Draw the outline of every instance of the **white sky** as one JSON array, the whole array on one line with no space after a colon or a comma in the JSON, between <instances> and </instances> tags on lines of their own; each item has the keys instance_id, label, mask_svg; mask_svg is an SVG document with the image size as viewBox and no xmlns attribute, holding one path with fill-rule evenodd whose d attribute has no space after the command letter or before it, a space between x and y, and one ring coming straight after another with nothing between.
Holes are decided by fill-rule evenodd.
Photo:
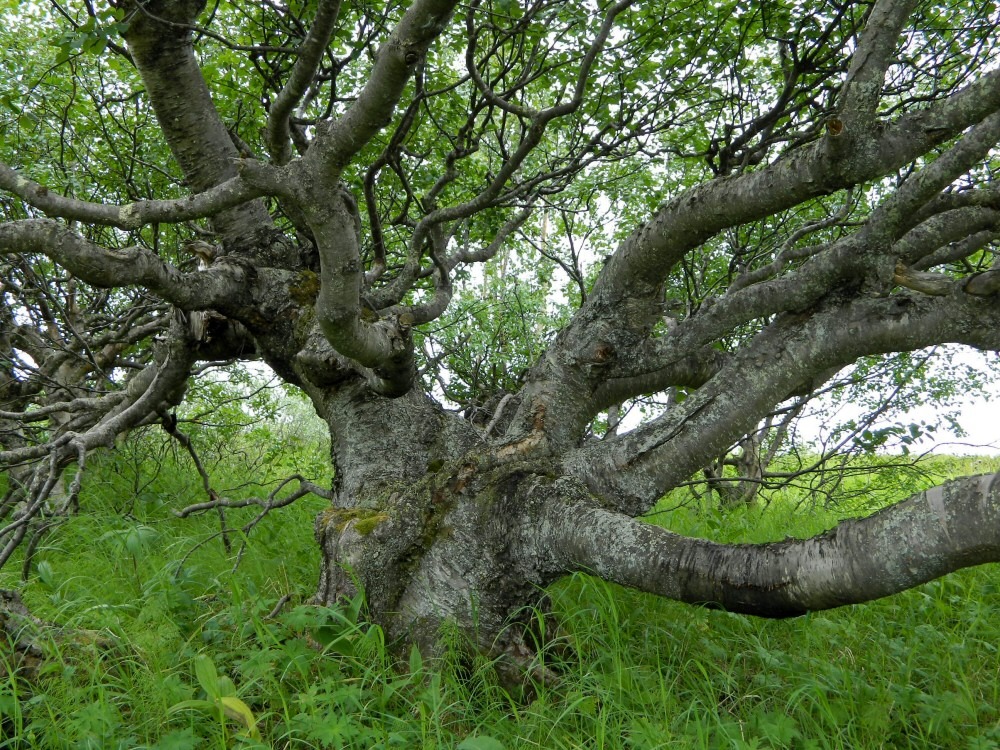
<instances>
[{"instance_id":1,"label":"white sky","mask_svg":"<svg viewBox=\"0 0 1000 750\"><path fill-rule=\"evenodd\" d=\"M932 449L935 453L961 455L977 454L1000 455L1000 384L995 384L985 401L980 392L968 392L953 399L951 405L958 412L957 421L967 435L958 438L948 427L948 423L944 420L932 436L924 438L913 447L914 452L922 453ZM978 369L997 366L997 359L993 356L986 363L982 354L968 348L955 346L951 355L952 363L972 366ZM911 410L895 419L889 419L886 423L901 422L905 424L937 421L943 408L933 405L925 405ZM806 417L799 428L803 436L820 434L822 426L818 419ZM840 412L841 421L864 414L861 410L848 407Z\"/></svg>"}]
</instances>

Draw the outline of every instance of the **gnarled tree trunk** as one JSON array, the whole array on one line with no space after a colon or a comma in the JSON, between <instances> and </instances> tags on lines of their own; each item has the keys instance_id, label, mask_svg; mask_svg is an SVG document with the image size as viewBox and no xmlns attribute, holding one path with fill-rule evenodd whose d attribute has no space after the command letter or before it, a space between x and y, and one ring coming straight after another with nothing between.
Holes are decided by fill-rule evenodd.
<instances>
[{"instance_id":1,"label":"gnarled tree trunk","mask_svg":"<svg viewBox=\"0 0 1000 750\"><path fill-rule=\"evenodd\" d=\"M355 475L349 462L338 461L340 481L334 507L318 516L316 530L324 554L318 600L329 605L365 592L368 616L382 625L396 645L414 643L433 651L445 623L456 626L480 649L522 666L531 653L522 639L531 608L542 603L544 587L571 571L585 571L617 583L686 602L778 619L883 597L969 565L1000 561L1000 475L963 478L916 495L869 518L845 522L817 538L756 545L725 545L680 536L613 510L555 458L525 456L516 450L477 443L470 446L459 433L450 441L434 441L435 452L414 451L412 425L401 421L402 430L391 434L383 417L375 422L384 439L377 442L387 460L373 473L371 460ZM388 449L396 436L411 447L401 467ZM427 420L441 420L441 412L428 402L421 410Z\"/></svg>"}]
</instances>

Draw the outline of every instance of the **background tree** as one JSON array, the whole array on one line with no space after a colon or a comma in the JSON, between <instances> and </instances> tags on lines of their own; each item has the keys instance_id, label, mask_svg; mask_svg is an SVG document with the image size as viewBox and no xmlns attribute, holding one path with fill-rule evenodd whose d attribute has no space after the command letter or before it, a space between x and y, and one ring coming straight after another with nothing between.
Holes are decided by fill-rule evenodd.
<instances>
[{"instance_id":1,"label":"background tree","mask_svg":"<svg viewBox=\"0 0 1000 750\"><path fill-rule=\"evenodd\" d=\"M957 568L1000 559L1000 490L992 477L962 479L810 540L759 546L726 546L679 536L639 520L667 492L701 471L718 483L731 446L746 466L731 499L746 499L782 446L802 402L853 363L857 382L884 357L952 341L986 351L1000 348L1000 271L993 268L1000 202L994 179L1000 130L997 12L978 3L760 3L659 4L417 0L409 4L144 2L119 1L106 7L5 4L4 47L26 52L4 60L1 257L0 462L14 479L1 507L0 564L75 504L89 453L139 425L161 422L170 432L189 377L207 363L260 359L305 393L330 428L334 476L330 507L315 522L324 557L317 597L324 603L365 590L368 615L393 638L432 646L445 620L515 663L527 654L515 622L547 583L578 569L659 595L776 618L883 596ZM626 430L620 414L644 403L646 421ZM30 53L51 42L55 62ZM225 507L206 479L210 507Z\"/></svg>"}]
</instances>

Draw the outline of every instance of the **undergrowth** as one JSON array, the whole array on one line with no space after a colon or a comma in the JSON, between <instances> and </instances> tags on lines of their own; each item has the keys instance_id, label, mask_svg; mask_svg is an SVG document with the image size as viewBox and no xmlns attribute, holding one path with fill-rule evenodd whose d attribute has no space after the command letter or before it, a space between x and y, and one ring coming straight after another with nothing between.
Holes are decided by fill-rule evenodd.
<instances>
[{"instance_id":1,"label":"undergrowth","mask_svg":"<svg viewBox=\"0 0 1000 750\"><path fill-rule=\"evenodd\" d=\"M552 614L534 613L553 645L538 658L561 677L553 684L535 684L530 699L504 690L487 661L470 664L454 654L430 665L414 650L404 664L391 658L379 627L364 624L359 600L338 610L307 605L320 561L310 528L324 501L304 499L265 518L247 537L238 530L258 509L227 512L232 548L225 550L215 512L179 519L173 511L201 498L183 455L154 442L123 447L90 467L80 513L52 532L36 551L23 587L15 564L0 572L0 587L20 587L27 605L41 618L94 634L93 641L58 642L31 693L11 677L0 682L0 748L364 748L552 749L763 748L1000 748L1000 567L969 569L885 600L778 622L677 605L578 574L551 588ZM764 507L720 511L681 492L666 498L650 520L682 533L725 541L762 541L816 533L869 507L805 505L795 493L775 494ZM268 457L231 451L211 461L213 478L231 496L267 493L272 479L301 457L277 453ZM929 485L946 475L998 469L996 460L936 458L919 480ZM247 483L249 461L263 485Z\"/></svg>"}]
</instances>

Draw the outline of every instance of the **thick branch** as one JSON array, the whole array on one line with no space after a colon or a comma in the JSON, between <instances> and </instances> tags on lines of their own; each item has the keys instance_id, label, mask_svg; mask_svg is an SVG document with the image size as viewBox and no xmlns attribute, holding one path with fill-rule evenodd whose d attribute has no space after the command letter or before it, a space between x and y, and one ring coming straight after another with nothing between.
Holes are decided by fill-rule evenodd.
<instances>
[{"instance_id":1,"label":"thick branch","mask_svg":"<svg viewBox=\"0 0 1000 750\"><path fill-rule=\"evenodd\" d=\"M879 0L872 9L854 55L844 84L841 91L841 115L849 119L871 122L882 93L886 72L892 62L899 37L906 22L916 4L916 0Z\"/></svg>"},{"instance_id":2,"label":"thick branch","mask_svg":"<svg viewBox=\"0 0 1000 750\"><path fill-rule=\"evenodd\" d=\"M193 192L200 193L236 177L236 166L239 156L230 136L216 109L194 53L190 23L203 6L202 2L160 2L153 0L138 5L140 12L135 14L125 35L135 63L141 75L160 127ZM212 220L214 229L236 245L253 248L256 233L262 228L270 226L270 217L261 201L252 201L214 215Z\"/></svg>"},{"instance_id":3,"label":"thick branch","mask_svg":"<svg viewBox=\"0 0 1000 750\"><path fill-rule=\"evenodd\" d=\"M245 295L248 281L245 269L237 265L219 263L202 272L182 273L145 248L110 249L92 243L57 221L41 219L0 223L0 253L36 253L45 255L87 283L106 288L129 286L145 287L181 308L189 310L215 308L225 311L238 308Z\"/></svg>"},{"instance_id":4,"label":"thick branch","mask_svg":"<svg viewBox=\"0 0 1000 750\"><path fill-rule=\"evenodd\" d=\"M983 231L988 238L1000 230L1000 210L983 207L964 207L942 212L932 216L908 231L893 247L893 253L906 264L924 270L932 266L966 257L982 247L984 243ZM965 249L945 253L946 257L938 253L953 243ZM965 241L973 237L977 239L970 244Z\"/></svg>"},{"instance_id":5,"label":"thick branch","mask_svg":"<svg viewBox=\"0 0 1000 750\"><path fill-rule=\"evenodd\" d=\"M945 342L963 343L983 349L1000 349L1000 306L993 297L982 299L963 294L953 294L946 297L897 296L858 300L839 304L832 302L812 316L784 315L736 353L707 384L659 418L621 437L583 446L567 458L566 465L595 491L634 515L645 511L664 493L684 480L746 433L781 402L818 377L822 377L866 355L916 349Z\"/></svg>"},{"instance_id":6,"label":"thick branch","mask_svg":"<svg viewBox=\"0 0 1000 750\"><path fill-rule=\"evenodd\" d=\"M298 50L298 56L286 84L271 105L267 125L267 138L273 162L280 165L286 164L291 158L289 119L294 109L304 96L323 57L335 26L341 5L341 0L320 0L312 26Z\"/></svg>"},{"instance_id":7,"label":"thick branch","mask_svg":"<svg viewBox=\"0 0 1000 750\"><path fill-rule=\"evenodd\" d=\"M46 187L24 177L8 166L0 163L0 188L16 195L29 205L51 216L125 229L136 229L154 223L175 223L209 217L263 195L267 192L264 165L259 165L254 171L256 177L252 185L237 176L195 195L181 199L139 201L120 206L89 202L59 195Z\"/></svg>"},{"instance_id":8,"label":"thick branch","mask_svg":"<svg viewBox=\"0 0 1000 750\"><path fill-rule=\"evenodd\" d=\"M601 274L585 308L630 310L636 297L654 298L658 286L684 254L726 227L763 218L814 197L850 187L899 168L1000 109L1000 70L991 72L963 90L920 111L901 117L879 136L828 135L824 140L796 151L761 170L700 185L663 204L654 217L623 242Z\"/></svg>"},{"instance_id":9,"label":"thick branch","mask_svg":"<svg viewBox=\"0 0 1000 750\"><path fill-rule=\"evenodd\" d=\"M633 350L619 353L621 360L610 367L588 403L588 415L636 396L661 392L671 387L697 388L708 382L721 368L728 357L722 352L709 346L694 354L679 358L664 351L658 340Z\"/></svg>"},{"instance_id":10,"label":"thick branch","mask_svg":"<svg viewBox=\"0 0 1000 750\"><path fill-rule=\"evenodd\" d=\"M412 387L415 372L412 340L408 331L413 321L400 316L379 320L373 310L363 308L361 293L364 276L360 255L360 220L354 200L344 190L335 190L328 201L323 201L318 207L308 204L304 205L320 254L320 289L315 309L318 322L328 342L341 354L374 371L371 386L382 395L400 396Z\"/></svg>"},{"instance_id":11,"label":"thick branch","mask_svg":"<svg viewBox=\"0 0 1000 750\"><path fill-rule=\"evenodd\" d=\"M595 506L586 507L551 504L543 544L567 570L581 570L624 585L684 602L703 604L736 612L769 617L787 617L888 596L968 566L1000 561L1000 474L963 478L921 493L865 519L846 521L819 537L758 545L727 545L685 537Z\"/></svg>"},{"instance_id":12,"label":"thick branch","mask_svg":"<svg viewBox=\"0 0 1000 750\"><path fill-rule=\"evenodd\" d=\"M868 222L869 231L895 237L915 213L956 179L981 163L1000 141L1000 112L995 112L976 124L959 138L957 142L940 156L915 173L902 184L895 193L876 208Z\"/></svg>"},{"instance_id":13,"label":"thick branch","mask_svg":"<svg viewBox=\"0 0 1000 750\"><path fill-rule=\"evenodd\" d=\"M454 0L416 0L409 8L378 53L374 67L355 103L340 118L317 128L316 138L307 156L309 160L318 159L326 176L335 178L339 173L376 133L388 124L414 68L423 58L431 44L441 33L451 17L457 4Z\"/></svg>"},{"instance_id":14,"label":"thick branch","mask_svg":"<svg viewBox=\"0 0 1000 750\"><path fill-rule=\"evenodd\" d=\"M764 169L706 183L688 190L660 207L655 216L623 242L602 271L589 297L569 326L532 370L513 430L526 431L541 411L548 415L545 427L550 444L569 445L579 437L579 415L587 410L581 402L593 390L585 375L568 371L592 359L588 346L617 330L644 338L661 315L663 282L674 266L689 252L726 227L760 219L812 198L854 185L900 167L969 127L975 125L946 155L940 168L934 163L899 199L887 201L876 227L844 239L809 260L799 272L739 290L672 332L676 354L667 353L665 364L676 361L747 320L788 310L806 310L848 277L875 278L877 288L889 288L895 263L889 254L893 231L905 224L907 212L927 201L948 175L982 154L997 126L996 112L1000 107L1000 71L993 71L967 88L916 113L905 115L884 129L870 133L830 134L821 142L799 149ZM984 280L975 290L990 288Z\"/></svg>"}]
</instances>

